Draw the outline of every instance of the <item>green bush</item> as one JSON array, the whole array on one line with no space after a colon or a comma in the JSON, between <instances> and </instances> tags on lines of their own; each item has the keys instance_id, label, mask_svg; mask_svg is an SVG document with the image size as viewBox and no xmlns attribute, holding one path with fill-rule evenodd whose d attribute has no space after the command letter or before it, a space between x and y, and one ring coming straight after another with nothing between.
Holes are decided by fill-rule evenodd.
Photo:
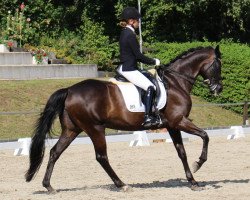
<instances>
[{"instance_id":1,"label":"green bush","mask_svg":"<svg viewBox=\"0 0 250 200\"><path fill-rule=\"evenodd\" d=\"M110 44L109 38L103 34L103 28L102 24L92 22L89 18L83 15L83 23L80 27L76 32L65 30L58 36L45 36L41 37L40 42L40 48L44 49L49 52L54 52L57 58L62 58L66 59L69 63L78 64L83 63L87 64L89 63L93 63L97 64L99 69L111 71L112 67L111 61L113 56L115 55L117 51L116 44Z\"/></svg>"}]
</instances>

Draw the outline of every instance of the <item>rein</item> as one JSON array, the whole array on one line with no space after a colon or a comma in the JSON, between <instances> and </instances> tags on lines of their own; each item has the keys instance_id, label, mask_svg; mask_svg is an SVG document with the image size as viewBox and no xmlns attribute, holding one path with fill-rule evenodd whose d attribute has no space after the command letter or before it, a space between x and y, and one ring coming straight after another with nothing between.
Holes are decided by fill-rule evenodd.
<instances>
[{"instance_id":1,"label":"rein","mask_svg":"<svg viewBox=\"0 0 250 200\"><path fill-rule=\"evenodd\" d=\"M196 79L188 75L185 75L181 74L178 72L172 69L168 68L163 70L165 73L166 71L170 73L170 74L174 74L177 75L177 76L182 78L186 80L192 84L194 84L196 80ZM166 77L168 77L164 74L163 72L163 76Z\"/></svg>"},{"instance_id":2,"label":"rein","mask_svg":"<svg viewBox=\"0 0 250 200\"><path fill-rule=\"evenodd\" d=\"M210 82L210 80L208 79L204 80L200 80L188 75L181 74L180 72L175 71L175 70L170 68L166 68L167 65L162 65L163 69L161 70L164 72L169 72L170 74L174 74L181 78L186 80L187 81L191 84L193 85L194 83L198 81L199 84L203 86L205 84L203 83L209 84ZM211 64L206 70L206 71L213 66L216 60L216 57L213 62ZM167 77L163 72L162 75L163 76L167 78Z\"/></svg>"}]
</instances>

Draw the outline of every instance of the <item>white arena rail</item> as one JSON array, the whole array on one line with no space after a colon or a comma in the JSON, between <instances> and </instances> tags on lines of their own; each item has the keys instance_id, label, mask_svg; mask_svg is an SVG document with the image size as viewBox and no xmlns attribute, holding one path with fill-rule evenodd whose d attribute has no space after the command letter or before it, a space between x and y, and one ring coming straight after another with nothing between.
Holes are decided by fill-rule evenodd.
<instances>
[{"instance_id":1,"label":"white arena rail","mask_svg":"<svg viewBox=\"0 0 250 200\"><path fill-rule=\"evenodd\" d=\"M167 143L172 141L168 133L147 133L144 131L136 131L131 134L109 135L106 138L107 143L114 142L130 142L129 146L150 146L150 141L160 139L165 139ZM236 139L241 137L245 137L245 134L250 134L250 127L234 126L229 128L217 129L212 129L205 130L209 136L227 136L226 139ZM29 149L31 138L21 138L17 141L7 142L0 142L0 150L11 149L15 149L14 155L29 155ZM92 144L92 143L89 137L78 137L73 141L71 145L82 144ZM183 142L187 141L191 138L199 138L199 137L189 134L182 132ZM52 147L59 139L46 139L46 147Z\"/></svg>"}]
</instances>

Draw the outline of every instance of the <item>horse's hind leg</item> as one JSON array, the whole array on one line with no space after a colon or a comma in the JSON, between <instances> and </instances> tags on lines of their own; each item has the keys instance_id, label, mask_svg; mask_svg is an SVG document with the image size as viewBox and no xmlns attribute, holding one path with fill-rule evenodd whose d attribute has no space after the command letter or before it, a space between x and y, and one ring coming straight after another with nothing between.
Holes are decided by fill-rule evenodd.
<instances>
[{"instance_id":1,"label":"horse's hind leg","mask_svg":"<svg viewBox=\"0 0 250 200\"><path fill-rule=\"evenodd\" d=\"M78 134L78 133L66 129L62 131L62 134L57 142L54 146L50 151L50 155L46 171L43 181L43 186L47 189L49 193L54 193L56 192L51 185L50 182L51 177L52 173L55 163L63 152L70 144L75 138Z\"/></svg>"},{"instance_id":2,"label":"horse's hind leg","mask_svg":"<svg viewBox=\"0 0 250 200\"><path fill-rule=\"evenodd\" d=\"M184 147L183 142L180 131L171 129L168 130L172 139L174 145L177 151L178 155L181 160L182 161L186 176L188 181L191 185L191 189L196 190L198 189L198 184L195 180L191 172L187 161L187 157L186 152Z\"/></svg>"},{"instance_id":3,"label":"horse's hind leg","mask_svg":"<svg viewBox=\"0 0 250 200\"><path fill-rule=\"evenodd\" d=\"M107 154L107 149L105 135L105 129L103 126L97 125L98 126L91 127L87 132L91 139L93 143L95 149L96 159L100 164L106 172L110 177L114 183L118 188L122 188L125 192L128 188L129 190L129 187L121 181L112 168L109 162Z\"/></svg>"}]
</instances>

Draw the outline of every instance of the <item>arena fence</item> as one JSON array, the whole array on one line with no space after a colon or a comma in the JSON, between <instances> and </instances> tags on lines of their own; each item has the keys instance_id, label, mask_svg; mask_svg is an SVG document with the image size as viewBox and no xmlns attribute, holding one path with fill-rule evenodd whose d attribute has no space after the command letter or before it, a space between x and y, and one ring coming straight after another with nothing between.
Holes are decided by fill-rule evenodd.
<instances>
[{"instance_id":1,"label":"arena fence","mask_svg":"<svg viewBox=\"0 0 250 200\"><path fill-rule=\"evenodd\" d=\"M146 133L146 131L135 131L135 132L128 134L112 135L106 136L107 143L114 142L129 142L129 146L150 146L150 141L159 140L164 140L167 142L172 142L169 134L165 133ZM207 129L206 131L209 136L222 136L226 135L228 139L237 139L245 136L245 134L250 134L250 126L233 126L225 129ZM29 149L31 141L31 138L22 138L17 141L8 142L4 142L0 143L0 150L9 149L15 149L14 154L16 156L25 155L29 155ZM89 137L77 137L70 145L83 144L92 144L92 143ZM191 138L199 138L199 137L182 132L183 141L186 142ZM46 139L46 146L52 147L59 139Z\"/></svg>"},{"instance_id":2,"label":"arena fence","mask_svg":"<svg viewBox=\"0 0 250 200\"><path fill-rule=\"evenodd\" d=\"M243 113L242 117L243 121L243 125L249 125L248 116L248 111L250 102L246 101L245 102L235 103L223 103L219 104L219 103L201 104L194 104L193 107L205 107L218 106L223 107L238 106L242 106L242 111L243 109L242 113Z\"/></svg>"},{"instance_id":3,"label":"arena fence","mask_svg":"<svg viewBox=\"0 0 250 200\"><path fill-rule=\"evenodd\" d=\"M221 136L226 135L228 139L232 139L240 137L246 134L250 133L250 130L248 118L248 110L249 106L248 106L250 102L245 102L241 103L236 103L214 104L194 104L193 107L200 107L219 106L223 107L230 106L243 106L243 117L242 115L243 120L242 125L229 127L222 127L206 128L206 130L209 136ZM123 132L119 131L114 135L106 135L107 142L130 142L130 146L145 145L150 145L149 140L158 140L156 139L162 140L171 141L169 134L159 133L155 133L137 132L131 133L133 132ZM0 150L7 149L16 149L14 155L28 155L28 151L30 143L30 138L21 138L17 140L5 141L0 141ZM3 115L7 116L22 115L32 115L40 113L40 111L18 111L16 112L0 112L0 116ZM92 144L90 138L86 137L79 137L74 140L73 144ZM191 138L197 137L183 132L182 134L184 141L188 141L190 137ZM51 146L56 143L57 139L52 139L47 141L47 145Z\"/></svg>"},{"instance_id":4,"label":"arena fence","mask_svg":"<svg viewBox=\"0 0 250 200\"><path fill-rule=\"evenodd\" d=\"M248 111L250 103L250 102L245 101L247 102L231 103L224 103L218 104L218 103L200 104L193 104L193 107L207 107L216 106L223 107L238 106L242 106L243 113L242 118L242 125L249 125L248 116ZM37 114L41 112L42 111L14 111L10 112L0 112L0 116L3 115L28 115Z\"/></svg>"}]
</instances>

